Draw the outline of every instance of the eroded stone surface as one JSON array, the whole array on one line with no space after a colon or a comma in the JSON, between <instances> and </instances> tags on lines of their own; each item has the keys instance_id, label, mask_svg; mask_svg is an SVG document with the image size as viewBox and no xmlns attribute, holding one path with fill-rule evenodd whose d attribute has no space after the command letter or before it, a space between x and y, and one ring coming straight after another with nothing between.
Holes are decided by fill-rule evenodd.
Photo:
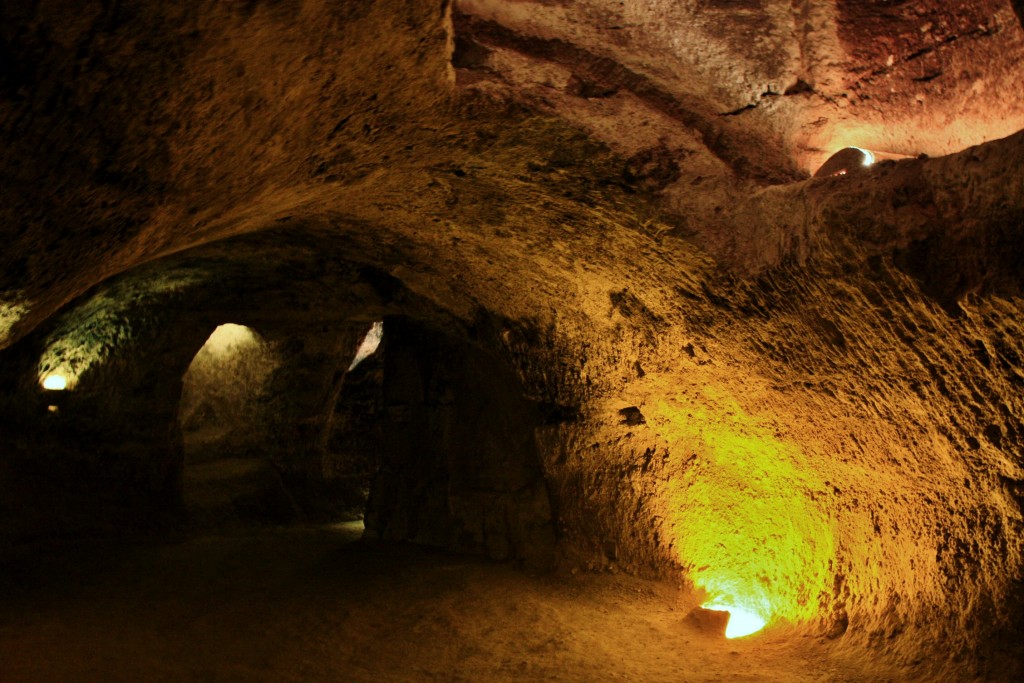
<instances>
[{"instance_id":1,"label":"eroded stone surface","mask_svg":"<svg viewBox=\"0 0 1024 683\"><path fill-rule=\"evenodd\" d=\"M289 516L315 518L344 506L329 480L340 467L335 415L360 329L387 316L441 331L447 349L472 349L473 364L409 347L391 359L452 377L453 389L382 403L423 427L390 452L399 465L419 437L431 456L424 479L393 477L383 534L528 561L537 546L557 567L671 576L706 590L738 577L806 632L836 638L837 647L914 666L922 677L1014 679L1022 620L1022 488L1020 234L1024 207L1023 134L964 149L1024 128L1019 92L1022 31L1010 3L679 2L461 2L455 3L210 3L26 4L4 9L2 99L0 326L4 456L0 457L0 529L7 540L165 525L181 511L182 450L177 426L181 377L213 328L227 321L250 325L283 352L266 414L272 466ZM828 154L850 144L930 158L883 162L853 177L805 179ZM476 399L499 385L506 398L531 414L499 431L464 424ZM491 444L476 455L462 430L533 443L537 462L526 477ZM73 390L57 397L38 385L61 362L80 375ZM479 481L492 470L502 475L490 490ZM475 476L471 486L449 486L460 473Z\"/></svg>"}]
</instances>

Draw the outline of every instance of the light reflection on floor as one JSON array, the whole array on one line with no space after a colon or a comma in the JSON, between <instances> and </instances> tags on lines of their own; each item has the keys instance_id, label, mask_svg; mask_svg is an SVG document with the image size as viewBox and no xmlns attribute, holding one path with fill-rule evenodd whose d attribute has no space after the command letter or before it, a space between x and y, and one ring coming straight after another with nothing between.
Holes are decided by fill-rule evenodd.
<instances>
[{"instance_id":1,"label":"light reflection on floor","mask_svg":"<svg viewBox=\"0 0 1024 683\"><path fill-rule=\"evenodd\" d=\"M338 534L346 542L352 542L358 540L363 536L365 529L364 520L359 520L347 521L328 524L322 528Z\"/></svg>"}]
</instances>

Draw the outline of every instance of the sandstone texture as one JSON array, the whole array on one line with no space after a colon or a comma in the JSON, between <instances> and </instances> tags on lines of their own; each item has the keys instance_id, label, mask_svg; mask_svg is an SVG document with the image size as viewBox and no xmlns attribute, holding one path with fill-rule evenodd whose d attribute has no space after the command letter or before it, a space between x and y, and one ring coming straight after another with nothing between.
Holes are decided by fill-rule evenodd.
<instances>
[{"instance_id":1,"label":"sandstone texture","mask_svg":"<svg viewBox=\"0 0 1024 683\"><path fill-rule=\"evenodd\" d=\"M773 624L828 641L848 661L883 661L918 680L1019 680L1024 628L1024 299L1024 33L1019 2L800 0L441 0L184 2L32 0L0 7L0 551L55 538L150 534L188 523L280 523L365 517L368 534L507 560L532 571L626 573L753 606ZM189 371L215 329L228 323L248 327L259 341L261 370ZM876 163L855 174L811 177L832 154L851 145L875 152ZM364 365L350 365L374 322L383 322L382 346ZM235 411L210 408L216 392L238 397ZM41 388L51 373L68 378L64 392Z\"/></svg>"}]
</instances>

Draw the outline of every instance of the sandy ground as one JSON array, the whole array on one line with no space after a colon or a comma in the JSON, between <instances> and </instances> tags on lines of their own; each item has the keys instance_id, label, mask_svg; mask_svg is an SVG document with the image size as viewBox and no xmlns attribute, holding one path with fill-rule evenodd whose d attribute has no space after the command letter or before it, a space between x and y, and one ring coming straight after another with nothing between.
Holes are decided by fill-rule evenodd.
<instances>
[{"instance_id":1,"label":"sandy ground","mask_svg":"<svg viewBox=\"0 0 1024 683\"><path fill-rule=\"evenodd\" d=\"M779 630L734 642L699 631L684 619L689 607L685 596L671 586L620 576L535 577L505 565L408 546L354 541L360 531L350 526L276 529L193 538L172 544L126 547L69 547L7 554L0 566L0 680L5 681L427 681L865 681L904 680L905 673L859 659L855 669L832 642Z\"/></svg>"}]
</instances>

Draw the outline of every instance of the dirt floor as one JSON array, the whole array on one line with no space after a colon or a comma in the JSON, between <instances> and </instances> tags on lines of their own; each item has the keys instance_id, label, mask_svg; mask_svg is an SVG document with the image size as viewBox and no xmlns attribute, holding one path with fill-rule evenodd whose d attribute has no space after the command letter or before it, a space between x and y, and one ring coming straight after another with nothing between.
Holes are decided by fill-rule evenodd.
<instances>
[{"instance_id":1,"label":"dirt floor","mask_svg":"<svg viewBox=\"0 0 1024 683\"><path fill-rule=\"evenodd\" d=\"M863 658L855 663L833 642L780 630L732 642L700 631L685 620L689 600L674 587L621 576L536 577L502 564L408 546L358 541L359 523L325 528L273 529L194 538L173 544L125 547L67 547L6 554L0 568L0 680L5 681L433 681L865 681L906 680L906 673Z\"/></svg>"}]
</instances>

